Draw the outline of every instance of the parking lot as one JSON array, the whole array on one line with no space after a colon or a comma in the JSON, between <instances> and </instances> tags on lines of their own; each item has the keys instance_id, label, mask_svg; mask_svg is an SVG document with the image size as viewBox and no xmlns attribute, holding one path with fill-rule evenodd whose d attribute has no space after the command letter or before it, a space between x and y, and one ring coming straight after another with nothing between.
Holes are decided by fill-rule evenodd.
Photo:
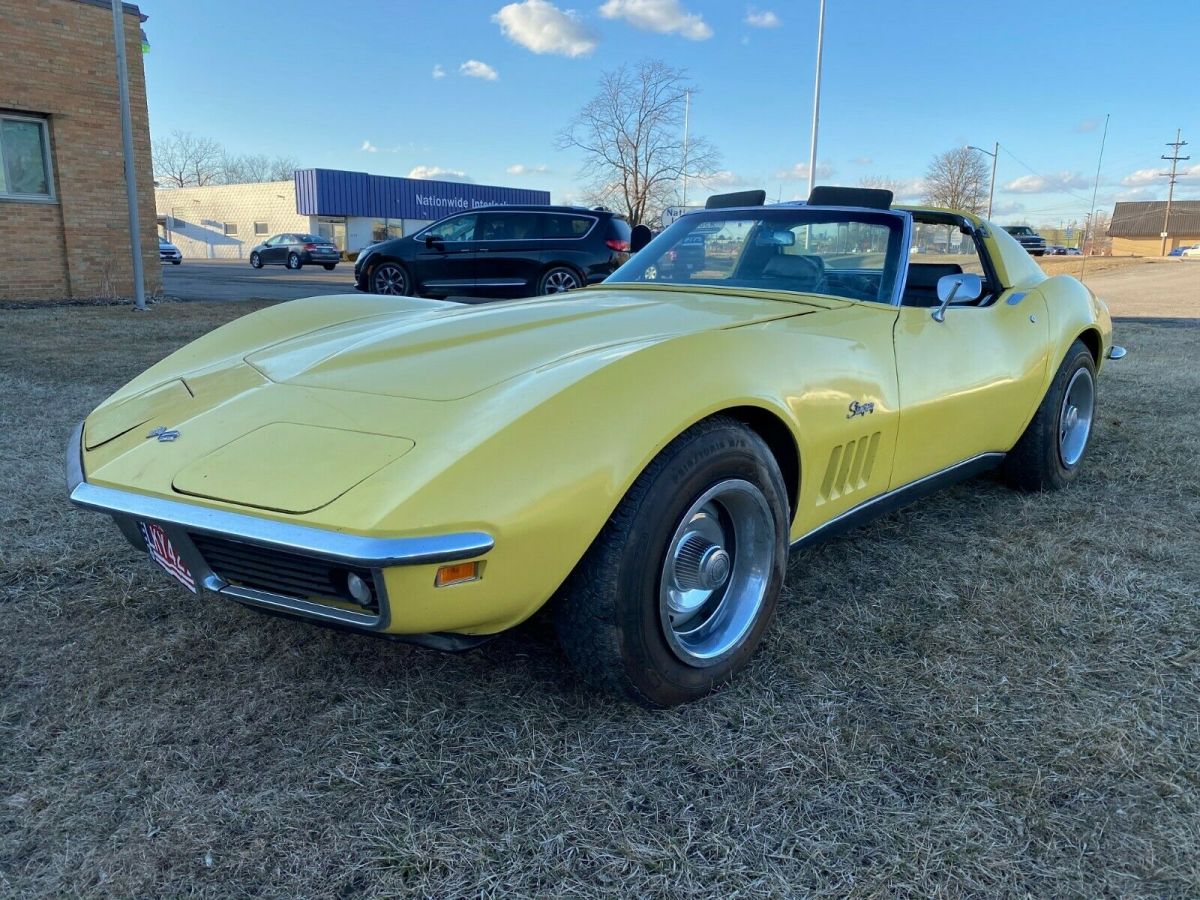
<instances>
[{"instance_id":1,"label":"parking lot","mask_svg":"<svg viewBox=\"0 0 1200 900\"><path fill-rule=\"evenodd\" d=\"M165 297L186 301L234 301L255 300L282 301L311 296L355 291L352 262L340 263L334 271L327 271L316 265L294 271L282 266L267 266L254 270L246 260L202 259L186 259L179 265L162 265Z\"/></svg>"}]
</instances>

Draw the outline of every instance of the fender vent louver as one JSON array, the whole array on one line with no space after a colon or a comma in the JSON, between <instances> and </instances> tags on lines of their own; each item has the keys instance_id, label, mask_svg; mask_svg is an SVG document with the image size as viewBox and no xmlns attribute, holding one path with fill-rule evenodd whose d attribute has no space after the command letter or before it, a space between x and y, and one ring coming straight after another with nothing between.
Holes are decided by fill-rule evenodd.
<instances>
[{"instance_id":1,"label":"fender vent louver","mask_svg":"<svg viewBox=\"0 0 1200 900\"><path fill-rule=\"evenodd\" d=\"M865 488L869 482L876 456L881 433L876 433L833 447L817 500L817 506Z\"/></svg>"}]
</instances>

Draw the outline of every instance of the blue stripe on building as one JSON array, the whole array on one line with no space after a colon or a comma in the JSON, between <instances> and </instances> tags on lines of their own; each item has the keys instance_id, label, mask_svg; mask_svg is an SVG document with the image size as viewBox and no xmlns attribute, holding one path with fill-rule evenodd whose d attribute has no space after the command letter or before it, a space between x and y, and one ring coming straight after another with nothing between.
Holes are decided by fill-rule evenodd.
<instances>
[{"instance_id":1,"label":"blue stripe on building","mask_svg":"<svg viewBox=\"0 0 1200 900\"><path fill-rule=\"evenodd\" d=\"M374 175L368 173L322 169L302 169L295 172L297 212L303 215L372 217L377 218L431 220L464 210L500 204L550 204L550 194L546 191Z\"/></svg>"}]
</instances>

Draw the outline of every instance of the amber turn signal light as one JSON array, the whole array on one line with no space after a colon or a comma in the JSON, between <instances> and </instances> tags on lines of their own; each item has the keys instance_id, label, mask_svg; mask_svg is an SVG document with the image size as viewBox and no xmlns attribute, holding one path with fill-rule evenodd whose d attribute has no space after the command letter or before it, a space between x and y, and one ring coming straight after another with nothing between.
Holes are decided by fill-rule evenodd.
<instances>
[{"instance_id":1,"label":"amber turn signal light","mask_svg":"<svg viewBox=\"0 0 1200 900\"><path fill-rule=\"evenodd\" d=\"M480 562L459 563L441 566L438 570L435 579L435 587L441 587L475 580L479 578Z\"/></svg>"}]
</instances>

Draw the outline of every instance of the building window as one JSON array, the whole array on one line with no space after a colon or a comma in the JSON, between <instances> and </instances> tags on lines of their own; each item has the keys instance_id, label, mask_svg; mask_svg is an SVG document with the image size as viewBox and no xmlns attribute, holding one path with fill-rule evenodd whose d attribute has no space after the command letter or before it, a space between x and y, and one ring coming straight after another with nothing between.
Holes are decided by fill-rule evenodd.
<instances>
[{"instance_id":1,"label":"building window","mask_svg":"<svg viewBox=\"0 0 1200 900\"><path fill-rule=\"evenodd\" d=\"M225 222L227 223L223 223L223 233L228 236L236 236L238 232L237 224Z\"/></svg>"},{"instance_id":2,"label":"building window","mask_svg":"<svg viewBox=\"0 0 1200 900\"><path fill-rule=\"evenodd\" d=\"M269 233L268 223L264 222L254 222L254 235L265 235Z\"/></svg>"},{"instance_id":3,"label":"building window","mask_svg":"<svg viewBox=\"0 0 1200 900\"><path fill-rule=\"evenodd\" d=\"M48 132L45 119L4 115L0 117L0 198L45 200L53 198Z\"/></svg>"}]
</instances>

